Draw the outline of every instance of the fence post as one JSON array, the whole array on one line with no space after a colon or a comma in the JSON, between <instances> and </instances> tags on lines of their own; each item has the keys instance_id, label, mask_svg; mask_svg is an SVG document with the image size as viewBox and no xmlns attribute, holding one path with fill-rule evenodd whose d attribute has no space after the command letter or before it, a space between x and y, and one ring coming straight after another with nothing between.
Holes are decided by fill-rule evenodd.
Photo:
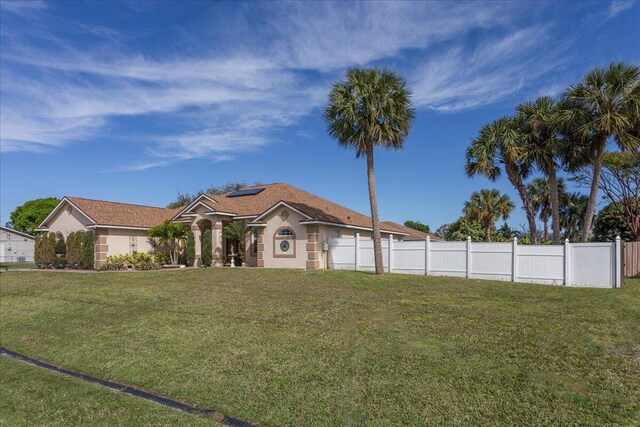
<instances>
[{"instance_id":1,"label":"fence post","mask_svg":"<svg viewBox=\"0 0 640 427\"><path fill-rule=\"evenodd\" d=\"M388 272L391 273L393 268L393 235L389 233L389 240L388 249L389 253L388 264Z\"/></svg>"},{"instance_id":2,"label":"fence post","mask_svg":"<svg viewBox=\"0 0 640 427\"><path fill-rule=\"evenodd\" d=\"M564 243L564 278L564 282L565 286L571 286L571 266L570 245L568 237Z\"/></svg>"},{"instance_id":3,"label":"fence post","mask_svg":"<svg viewBox=\"0 0 640 427\"><path fill-rule=\"evenodd\" d=\"M615 270L616 274L615 277L615 283L613 287L620 288L622 284L622 271L623 267L622 252L621 244L622 244L620 236L617 236L615 240Z\"/></svg>"},{"instance_id":4,"label":"fence post","mask_svg":"<svg viewBox=\"0 0 640 427\"><path fill-rule=\"evenodd\" d=\"M430 241L430 236L427 236L425 240L425 275L428 275L429 271L429 261Z\"/></svg>"},{"instance_id":5,"label":"fence post","mask_svg":"<svg viewBox=\"0 0 640 427\"><path fill-rule=\"evenodd\" d=\"M512 282L516 282L517 281L518 273L518 241L517 237L514 237L513 242L513 246L512 255L513 259L512 264Z\"/></svg>"},{"instance_id":6,"label":"fence post","mask_svg":"<svg viewBox=\"0 0 640 427\"><path fill-rule=\"evenodd\" d=\"M470 278L471 276L471 237L469 236L467 237L466 252L466 256L467 260L466 267L466 278Z\"/></svg>"},{"instance_id":7,"label":"fence post","mask_svg":"<svg viewBox=\"0 0 640 427\"><path fill-rule=\"evenodd\" d=\"M359 248L360 234L356 232L355 237L355 250L354 267L355 271L358 271L359 267Z\"/></svg>"}]
</instances>

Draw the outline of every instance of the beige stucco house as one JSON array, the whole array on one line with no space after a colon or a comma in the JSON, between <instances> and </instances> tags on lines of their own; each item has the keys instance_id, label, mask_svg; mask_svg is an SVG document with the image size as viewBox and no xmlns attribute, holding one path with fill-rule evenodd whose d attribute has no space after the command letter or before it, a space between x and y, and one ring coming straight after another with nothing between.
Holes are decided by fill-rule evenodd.
<instances>
[{"instance_id":1,"label":"beige stucco house","mask_svg":"<svg viewBox=\"0 0 640 427\"><path fill-rule=\"evenodd\" d=\"M333 237L353 237L358 232L363 239L371 238L371 218L320 197L284 183L276 183L245 188L241 190L221 195L201 194L191 203L183 208L171 209L94 200L75 197L65 197L42 223L38 229L63 234L66 238L71 231L93 230L96 237L95 267L102 265L108 256L132 252L147 252L153 250L147 235L149 228L168 220L187 223L194 233L196 240L196 263L200 262L202 237L207 229L211 229L214 266L221 266L224 258L232 252L237 253L238 243L224 238L222 234L223 226L232 221L242 219L247 221L252 233L246 244L246 265L257 267L318 269L327 267L326 241ZM390 222L381 222L382 237L401 240L426 238L427 234Z\"/></svg>"}]
</instances>

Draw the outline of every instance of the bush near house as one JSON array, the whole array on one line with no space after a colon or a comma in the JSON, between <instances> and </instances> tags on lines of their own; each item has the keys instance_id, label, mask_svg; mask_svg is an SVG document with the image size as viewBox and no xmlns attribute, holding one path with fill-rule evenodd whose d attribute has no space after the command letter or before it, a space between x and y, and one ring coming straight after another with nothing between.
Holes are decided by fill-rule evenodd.
<instances>
[{"instance_id":1,"label":"bush near house","mask_svg":"<svg viewBox=\"0 0 640 427\"><path fill-rule=\"evenodd\" d=\"M186 257L188 266L193 266L195 262L196 253L195 248L195 237L193 231L189 229L187 232L186 247Z\"/></svg>"},{"instance_id":2,"label":"bush near house","mask_svg":"<svg viewBox=\"0 0 640 427\"><path fill-rule=\"evenodd\" d=\"M101 271L135 270L156 270L161 268L161 266L157 261L153 254L134 252L133 253L120 255L110 256L107 258L105 263L100 268Z\"/></svg>"},{"instance_id":3,"label":"bush near house","mask_svg":"<svg viewBox=\"0 0 640 427\"><path fill-rule=\"evenodd\" d=\"M58 269L71 268L81 268L92 269L94 265L94 236L92 231L82 232L71 232L65 241L64 237L57 236L53 233L46 233L36 237L34 248L34 260L38 268L54 268Z\"/></svg>"},{"instance_id":4,"label":"bush near house","mask_svg":"<svg viewBox=\"0 0 640 427\"><path fill-rule=\"evenodd\" d=\"M66 246L65 239L63 235L61 235L56 237L56 241L55 250L56 255L59 255L63 257L66 255Z\"/></svg>"},{"instance_id":5,"label":"bush near house","mask_svg":"<svg viewBox=\"0 0 640 427\"><path fill-rule=\"evenodd\" d=\"M208 229L203 233L202 242L202 262L203 266L207 267L211 266L212 262L212 234L210 229Z\"/></svg>"},{"instance_id":6,"label":"bush near house","mask_svg":"<svg viewBox=\"0 0 640 427\"><path fill-rule=\"evenodd\" d=\"M86 269L92 269L94 266L94 236L92 231L88 231L84 233L82 240L82 253L81 266Z\"/></svg>"},{"instance_id":7,"label":"bush near house","mask_svg":"<svg viewBox=\"0 0 640 427\"><path fill-rule=\"evenodd\" d=\"M67 238L66 245L66 251L67 265L71 268L79 268L81 264L82 256L81 246L82 240L82 232L71 232Z\"/></svg>"}]
</instances>

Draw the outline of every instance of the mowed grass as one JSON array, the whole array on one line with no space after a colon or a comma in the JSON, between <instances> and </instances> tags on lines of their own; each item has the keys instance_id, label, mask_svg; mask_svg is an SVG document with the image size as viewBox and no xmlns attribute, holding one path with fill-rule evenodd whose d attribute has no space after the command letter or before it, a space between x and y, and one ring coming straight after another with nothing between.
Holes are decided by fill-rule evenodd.
<instances>
[{"instance_id":1,"label":"mowed grass","mask_svg":"<svg viewBox=\"0 0 640 427\"><path fill-rule=\"evenodd\" d=\"M4 263L0 263L0 270L19 269L32 269L36 268L36 264L31 262L32 263L26 262L28 263L6 263L2 262Z\"/></svg>"},{"instance_id":2,"label":"mowed grass","mask_svg":"<svg viewBox=\"0 0 640 427\"><path fill-rule=\"evenodd\" d=\"M183 413L131 396L121 394L75 379L34 367L21 362L0 357L0 425L15 426L33 426L37 425L58 426L78 425L97 426L129 425L133 426L146 425L171 425L211 426L213 422L196 416Z\"/></svg>"},{"instance_id":3,"label":"mowed grass","mask_svg":"<svg viewBox=\"0 0 640 427\"><path fill-rule=\"evenodd\" d=\"M0 275L0 345L47 361L267 425L333 425L570 424L591 425L640 423L640 279L629 279L622 289L583 289L447 278L326 271L298 271L255 269L210 269L185 271L95 274L11 272ZM41 406L44 397L19 387L21 375L14 375L3 388L17 389L9 399L25 399ZM138 415L161 416L162 407L145 405ZM42 416L54 422L60 414L51 409ZM122 409L119 404L105 402L105 411ZM74 382L64 386L71 394L78 385ZM178 420L167 418L166 424L179 424Z\"/></svg>"}]
</instances>

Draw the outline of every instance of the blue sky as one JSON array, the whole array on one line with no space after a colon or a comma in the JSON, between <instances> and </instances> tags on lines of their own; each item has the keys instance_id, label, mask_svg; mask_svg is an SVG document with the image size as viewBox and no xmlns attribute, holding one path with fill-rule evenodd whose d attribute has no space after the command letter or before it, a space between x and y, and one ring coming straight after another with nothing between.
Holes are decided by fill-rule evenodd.
<instances>
[{"instance_id":1,"label":"blue sky","mask_svg":"<svg viewBox=\"0 0 640 427\"><path fill-rule=\"evenodd\" d=\"M430 224L432 229L456 219L472 191L492 186L508 193L519 206L508 222L513 226L526 223L517 195L505 178L493 184L482 178L467 179L463 171L465 147L483 124L513 111L517 103L543 95L556 95L569 84L576 82L591 68L619 60L640 64L640 6L638 2L400 2L386 3L160 2L0 2L0 191L0 222L5 223L14 207L36 197L69 195L162 206L173 200L178 191L192 193L212 185L235 181L286 182L368 214L365 162L329 138L321 114L330 85L352 66L391 67L405 76L412 88L417 117L404 152L377 152L376 173L381 218L402 222L409 218Z\"/></svg>"}]
</instances>

